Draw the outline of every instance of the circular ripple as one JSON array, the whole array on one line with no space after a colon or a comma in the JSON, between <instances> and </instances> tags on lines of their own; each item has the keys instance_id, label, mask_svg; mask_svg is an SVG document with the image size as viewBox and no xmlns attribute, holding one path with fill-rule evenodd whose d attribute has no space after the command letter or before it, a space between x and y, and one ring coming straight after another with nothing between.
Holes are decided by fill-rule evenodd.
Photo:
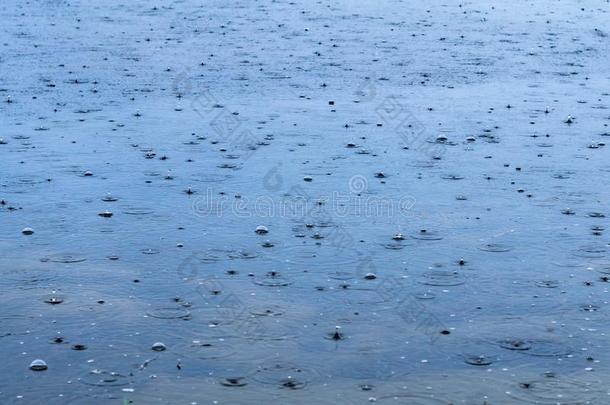
<instances>
[{"instance_id":1,"label":"circular ripple","mask_svg":"<svg viewBox=\"0 0 610 405\"><path fill-rule=\"evenodd\" d=\"M398 243L389 243L381 245L386 249L391 250L400 250L404 248L405 246L404 244Z\"/></svg>"},{"instance_id":2,"label":"circular ripple","mask_svg":"<svg viewBox=\"0 0 610 405\"><path fill-rule=\"evenodd\" d=\"M539 280L541 281L536 281L535 284L536 286L544 288L555 288L559 287L560 284L559 281L555 280Z\"/></svg>"},{"instance_id":3,"label":"circular ripple","mask_svg":"<svg viewBox=\"0 0 610 405\"><path fill-rule=\"evenodd\" d=\"M465 283L465 279L463 275L455 271L445 270L432 270L423 274L418 280L421 284L433 286L455 286L460 285Z\"/></svg>"},{"instance_id":4,"label":"circular ripple","mask_svg":"<svg viewBox=\"0 0 610 405\"><path fill-rule=\"evenodd\" d=\"M181 307L160 307L162 308L157 308L147 311L147 315L154 318L161 319L186 319L184 320L190 319L191 314L189 310Z\"/></svg>"},{"instance_id":5,"label":"circular ripple","mask_svg":"<svg viewBox=\"0 0 610 405\"><path fill-rule=\"evenodd\" d=\"M93 386L108 387L124 386L130 384L132 381L132 377L128 374L124 374L117 372L100 369L93 369L88 372L82 377L78 378L79 381L84 384Z\"/></svg>"},{"instance_id":6,"label":"circular ripple","mask_svg":"<svg viewBox=\"0 0 610 405\"><path fill-rule=\"evenodd\" d=\"M212 263L220 261L226 258L229 252L219 249L209 249L201 253L196 253L191 257L195 258L203 263Z\"/></svg>"},{"instance_id":7,"label":"circular ripple","mask_svg":"<svg viewBox=\"0 0 610 405\"><path fill-rule=\"evenodd\" d=\"M468 355L464 357L464 362L471 365L478 366L487 366L491 365L494 361L495 360L491 358L483 355Z\"/></svg>"},{"instance_id":8,"label":"circular ripple","mask_svg":"<svg viewBox=\"0 0 610 405\"><path fill-rule=\"evenodd\" d=\"M9 282L11 286L21 289L28 289L48 287L48 283L55 281L58 277L54 274L50 274L49 270L16 269L12 269L2 274L2 278L0 281L0 285L4 285L4 282Z\"/></svg>"},{"instance_id":9,"label":"circular ripple","mask_svg":"<svg viewBox=\"0 0 610 405\"><path fill-rule=\"evenodd\" d=\"M529 341L518 339L506 339L499 342L499 346L503 348L508 350L512 350L521 351L528 350L531 348L531 344Z\"/></svg>"},{"instance_id":10,"label":"circular ripple","mask_svg":"<svg viewBox=\"0 0 610 405\"><path fill-rule=\"evenodd\" d=\"M328 278L336 280L346 281L349 280L354 279L354 274L346 271L334 271L328 274Z\"/></svg>"},{"instance_id":11,"label":"circular ripple","mask_svg":"<svg viewBox=\"0 0 610 405\"><path fill-rule=\"evenodd\" d=\"M509 246L505 244L497 243L491 243L483 245L478 248L483 251L499 253L502 252L508 252L512 250L513 249Z\"/></svg>"},{"instance_id":12,"label":"circular ripple","mask_svg":"<svg viewBox=\"0 0 610 405\"><path fill-rule=\"evenodd\" d=\"M272 385L280 388L297 389L305 388L313 379L313 373L292 363L284 362L278 361L280 362L272 362L259 365L251 374L252 379L262 384Z\"/></svg>"},{"instance_id":13,"label":"circular ripple","mask_svg":"<svg viewBox=\"0 0 610 405\"><path fill-rule=\"evenodd\" d=\"M411 233L411 237L415 239L424 240L439 240L443 239L439 232L431 230L423 229L422 229L412 234Z\"/></svg>"},{"instance_id":14,"label":"circular ripple","mask_svg":"<svg viewBox=\"0 0 610 405\"><path fill-rule=\"evenodd\" d=\"M228 258L233 259L253 259L258 257L257 253L244 250L239 250L228 253Z\"/></svg>"},{"instance_id":15,"label":"circular ripple","mask_svg":"<svg viewBox=\"0 0 610 405\"><path fill-rule=\"evenodd\" d=\"M600 212L590 212L587 214L589 217L596 218L604 218L605 216L606 215Z\"/></svg>"},{"instance_id":16,"label":"circular ripple","mask_svg":"<svg viewBox=\"0 0 610 405\"><path fill-rule=\"evenodd\" d=\"M121 207L121 212L124 214L137 216L141 216L148 215L154 213L154 209L143 207L139 207L123 206L125 207Z\"/></svg>"},{"instance_id":17,"label":"circular ripple","mask_svg":"<svg viewBox=\"0 0 610 405\"><path fill-rule=\"evenodd\" d=\"M579 247L574 253L575 256L587 258L603 258L607 256L610 251L608 245L602 244L590 244L592 245L587 245Z\"/></svg>"},{"instance_id":18,"label":"circular ripple","mask_svg":"<svg viewBox=\"0 0 610 405\"><path fill-rule=\"evenodd\" d=\"M564 357L571 354L572 350L561 344L561 343L549 340L535 339L505 339L498 342L500 347L509 350L517 351L528 355L540 357Z\"/></svg>"},{"instance_id":19,"label":"circular ripple","mask_svg":"<svg viewBox=\"0 0 610 405\"><path fill-rule=\"evenodd\" d=\"M219 381L221 385L228 387L242 387L247 385L248 383L244 377L229 377L219 380Z\"/></svg>"},{"instance_id":20,"label":"circular ripple","mask_svg":"<svg viewBox=\"0 0 610 405\"><path fill-rule=\"evenodd\" d=\"M276 305L267 305L265 306L260 306L250 309L250 314L257 316L265 316L274 317L281 316L285 313L284 309Z\"/></svg>"},{"instance_id":21,"label":"circular ripple","mask_svg":"<svg viewBox=\"0 0 610 405\"><path fill-rule=\"evenodd\" d=\"M63 264L76 263L83 262L87 260L86 258L75 254L65 253L60 254L55 254L41 258L40 260L44 262L65 263Z\"/></svg>"},{"instance_id":22,"label":"circular ripple","mask_svg":"<svg viewBox=\"0 0 610 405\"><path fill-rule=\"evenodd\" d=\"M24 175L22 176L11 176L10 180L0 183L0 186L4 192L11 193L19 194L28 192L33 190L36 185L46 182L46 179L33 175L32 176Z\"/></svg>"},{"instance_id":23,"label":"circular ripple","mask_svg":"<svg viewBox=\"0 0 610 405\"><path fill-rule=\"evenodd\" d=\"M336 286L333 286L323 291L323 298L336 304L337 297L347 303L352 304L380 304L388 301L391 297L373 288L367 288L361 287L357 284L342 283Z\"/></svg>"}]
</instances>

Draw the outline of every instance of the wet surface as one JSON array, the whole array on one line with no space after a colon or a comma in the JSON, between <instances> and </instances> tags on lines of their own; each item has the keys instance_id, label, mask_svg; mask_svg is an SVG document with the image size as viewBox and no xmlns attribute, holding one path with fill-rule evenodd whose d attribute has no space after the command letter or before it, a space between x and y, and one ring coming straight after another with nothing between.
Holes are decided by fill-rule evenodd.
<instances>
[{"instance_id":1,"label":"wet surface","mask_svg":"<svg viewBox=\"0 0 610 405\"><path fill-rule=\"evenodd\" d=\"M322 1L198 2L189 0L150 2L35 0L0 4L0 74L0 355L0 404L80 404L84 403L185 404L307 403L494 404L498 403L597 404L607 403L610 249L608 234L610 103L608 3L596 0L492 3Z\"/></svg>"}]
</instances>

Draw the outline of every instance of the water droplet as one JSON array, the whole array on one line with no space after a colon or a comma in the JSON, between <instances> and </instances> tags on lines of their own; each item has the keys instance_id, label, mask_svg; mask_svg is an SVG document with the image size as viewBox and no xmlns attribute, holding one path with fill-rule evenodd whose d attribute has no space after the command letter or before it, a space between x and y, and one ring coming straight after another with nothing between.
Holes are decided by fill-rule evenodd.
<instances>
[{"instance_id":1,"label":"water droplet","mask_svg":"<svg viewBox=\"0 0 610 405\"><path fill-rule=\"evenodd\" d=\"M482 355L479 355L475 356L467 356L464 361L468 364L476 366L487 366L492 364L493 362L491 358Z\"/></svg>"},{"instance_id":2,"label":"water droplet","mask_svg":"<svg viewBox=\"0 0 610 405\"><path fill-rule=\"evenodd\" d=\"M46 362L40 359L35 359L37 360L32 361L29 367L31 370L36 371L43 371L48 369Z\"/></svg>"},{"instance_id":3,"label":"water droplet","mask_svg":"<svg viewBox=\"0 0 610 405\"><path fill-rule=\"evenodd\" d=\"M255 233L262 235L263 234L267 234L269 231L267 227L262 225L256 226Z\"/></svg>"},{"instance_id":4,"label":"water droplet","mask_svg":"<svg viewBox=\"0 0 610 405\"><path fill-rule=\"evenodd\" d=\"M153 344L151 348L154 352L155 351L159 352L167 350L167 348L165 344L160 342L157 342Z\"/></svg>"},{"instance_id":5,"label":"water droplet","mask_svg":"<svg viewBox=\"0 0 610 405\"><path fill-rule=\"evenodd\" d=\"M114 202L118 200L119 199L113 196L109 193L107 193L103 198L102 196L102 201L107 202Z\"/></svg>"},{"instance_id":6,"label":"water droplet","mask_svg":"<svg viewBox=\"0 0 610 405\"><path fill-rule=\"evenodd\" d=\"M220 382L221 385L229 387L242 387L247 385L247 382L246 382L244 377L226 377L228 378L221 379Z\"/></svg>"},{"instance_id":7,"label":"water droplet","mask_svg":"<svg viewBox=\"0 0 610 405\"><path fill-rule=\"evenodd\" d=\"M500 347L510 350L521 351L529 350L531 348L531 344L530 342L518 339L507 339L499 342Z\"/></svg>"},{"instance_id":8,"label":"water droplet","mask_svg":"<svg viewBox=\"0 0 610 405\"><path fill-rule=\"evenodd\" d=\"M63 303L63 298L55 295L52 295L48 297L43 301L45 302L52 305L55 305Z\"/></svg>"}]
</instances>

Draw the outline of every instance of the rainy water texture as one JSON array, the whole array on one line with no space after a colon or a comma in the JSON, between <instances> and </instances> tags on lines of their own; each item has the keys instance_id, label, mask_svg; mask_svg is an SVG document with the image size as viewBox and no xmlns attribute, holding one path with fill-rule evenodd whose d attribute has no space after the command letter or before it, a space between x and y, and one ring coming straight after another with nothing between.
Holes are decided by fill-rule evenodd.
<instances>
[{"instance_id":1,"label":"rainy water texture","mask_svg":"<svg viewBox=\"0 0 610 405\"><path fill-rule=\"evenodd\" d=\"M257 1L135 0L4 0L0 5L0 404L6 404L438 404L609 404L610 242L608 235L610 157L606 143L610 140L610 4L607 0L473 1L261 0Z\"/></svg>"}]
</instances>

